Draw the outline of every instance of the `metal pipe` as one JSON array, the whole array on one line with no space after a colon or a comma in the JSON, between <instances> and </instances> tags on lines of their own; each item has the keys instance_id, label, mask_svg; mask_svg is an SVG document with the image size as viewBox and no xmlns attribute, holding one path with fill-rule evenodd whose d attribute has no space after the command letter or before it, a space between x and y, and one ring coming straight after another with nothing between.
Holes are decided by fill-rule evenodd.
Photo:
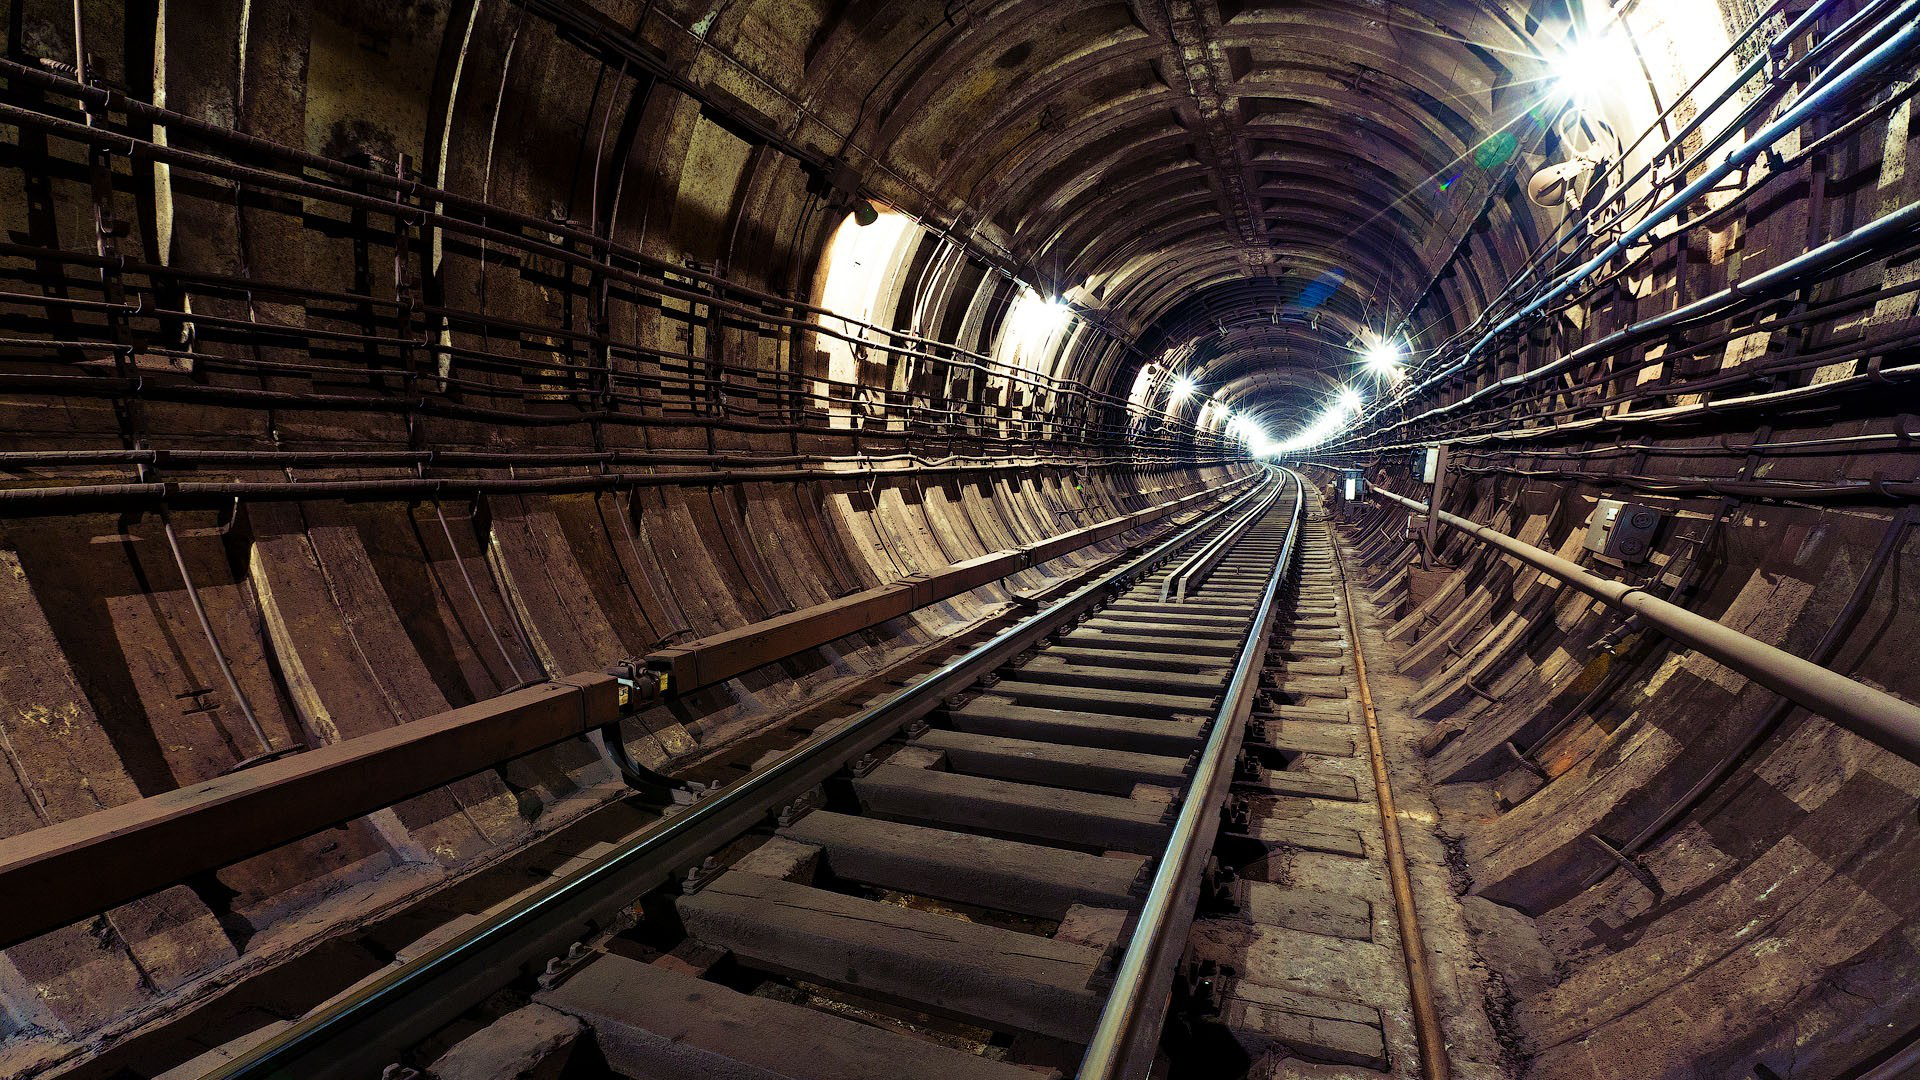
<instances>
[{"instance_id":1,"label":"metal pipe","mask_svg":"<svg viewBox=\"0 0 1920 1080\"><path fill-rule=\"evenodd\" d=\"M1344 558L1337 543L1331 545L1338 568L1356 680L1365 719L1378 812L1383 830L1385 860L1390 881L1422 1067L1422 1080L1450 1080L1451 1068L1410 877L1375 708L1366 669L1363 644L1347 578Z\"/></svg>"},{"instance_id":2,"label":"metal pipe","mask_svg":"<svg viewBox=\"0 0 1920 1080\"><path fill-rule=\"evenodd\" d=\"M1598 577L1568 560L1451 513L1439 511L1440 520L1614 608L1639 615L1646 624L1819 715L1908 760L1920 763L1920 707L1741 633L1624 583ZM1429 512L1426 505L1374 485L1370 491L1419 513Z\"/></svg>"},{"instance_id":3,"label":"metal pipe","mask_svg":"<svg viewBox=\"0 0 1920 1080\"><path fill-rule=\"evenodd\" d=\"M1730 776L1747 757L1792 713L1793 703L1787 699L1777 700L1741 740L1714 767L1699 777L1679 799L1619 848L1622 854L1630 857L1646 849ZM1878 579L1914 519L1914 508L1909 508L1893 518L1857 582L1853 592L1809 656L1812 661L1823 664L1831 661L1870 603ZM1609 873L1619 864L1609 863L1606 869Z\"/></svg>"},{"instance_id":4,"label":"metal pipe","mask_svg":"<svg viewBox=\"0 0 1920 1080\"><path fill-rule=\"evenodd\" d=\"M1909 364L1776 391L1605 416L1533 429L1517 428L1480 435L1465 435L1448 440L1466 442L1495 438L1518 441L1534 438L1562 437L1569 433L1599 428L1652 425L1685 418L1767 409L1782 410L1791 408L1798 403L1920 377L1920 364ZM1431 444L1426 440L1370 447L1364 450L1315 451L1319 454L1343 456L1419 449Z\"/></svg>"},{"instance_id":5,"label":"metal pipe","mask_svg":"<svg viewBox=\"0 0 1920 1080\"><path fill-rule=\"evenodd\" d=\"M1891 239L1910 241L1915 229L1920 227L1920 202L1910 203L1847 234L1704 298L1622 328L1538 367L1498 380L1452 403L1436 407L1383 428L1382 432L1392 431L1454 411L1488 395L1519 386L1574 365L1606 356L1630 347L1640 339L1673 330L1684 323L1715 316L1743 301L1763 300L1775 290L1794 286L1803 277L1833 269Z\"/></svg>"},{"instance_id":6,"label":"metal pipe","mask_svg":"<svg viewBox=\"0 0 1920 1080\"><path fill-rule=\"evenodd\" d=\"M1506 466L1463 466L1457 470L1466 475L1504 475L1530 479L1554 479L1622 486L1652 493L1672 496L1719 495L1782 501L1881 500L1920 496L1920 482L1904 481L1868 480L1826 484L1780 481L1647 476L1621 473L1607 473L1557 469L1528 469Z\"/></svg>"},{"instance_id":7,"label":"metal pipe","mask_svg":"<svg viewBox=\"0 0 1920 1080\"><path fill-rule=\"evenodd\" d=\"M1279 593L1293 557L1305 498L1305 481L1290 470L1280 469L1297 491L1287 537L1267 583L1258 612L1237 658L1236 669L1209 730L1209 737L1117 971L1111 991L1079 1068L1079 1080L1132 1080L1148 1075L1160 1037L1169 974L1185 946L1202 865L1211 849L1218 810L1258 684Z\"/></svg>"},{"instance_id":8,"label":"metal pipe","mask_svg":"<svg viewBox=\"0 0 1920 1080\"><path fill-rule=\"evenodd\" d=\"M1775 120L1653 211L1587 262L1569 272L1538 297L1483 334L1456 362L1430 375L1398 397L1403 398L1422 391L1464 367L1491 341L1567 294L1595 272L1736 171L1751 164L1775 142L1804 123L1817 110L1911 48L1920 37L1920 21L1911 18L1920 8L1920 0L1910 0L1887 17L1883 27L1907 18L1909 23L1845 70L1811 89Z\"/></svg>"},{"instance_id":9,"label":"metal pipe","mask_svg":"<svg viewBox=\"0 0 1920 1080\"><path fill-rule=\"evenodd\" d=\"M409 500L492 493L573 493L646 487L693 486L763 482L800 482L879 479L920 474L965 474L983 471L980 465L920 466L882 470L760 469L595 473L553 477L424 478L271 481L144 481L34 487L0 488L0 514L72 503L168 502L173 505L196 502L277 501L349 497L374 497ZM1224 460L1195 462L1196 466L1228 464Z\"/></svg>"},{"instance_id":10,"label":"metal pipe","mask_svg":"<svg viewBox=\"0 0 1920 1080\"><path fill-rule=\"evenodd\" d=\"M1794 22L1768 42L1710 103L1695 108L1695 115L1647 157L1647 161L1629 177L1625 175L1628 160L1645 143L1657 125L1664 125L1682 105L1689 104L1706 79L1748 42L1784 4L1777 0L1752 19L1740 35L1621 152L1618 160L1595 179L1596 183L1606 182L1609 174L1619 173L1622 192L1646 177L1656 164L1667 159L1683 141L1712 116L1770 62L1771 57L1809 29L1831 0L1816 0ZM1547 253L1556 250L1577 232L1592 238L1606 231L1592 227L1603 206L1577 217L1568 216L1533 252L1503 290L1488 303L1470 325L1452 336L1447 344L1460 339L1509 296L1534 269L1544 265ZM1404 336L1416 310L1423 304L1440 278L1437 274L1399 322L1391 336ZM1740 125L1731 121L1700 150L1705 154L1724 142ZM1635 206L1649 200L1658 189L1658 184L1648 194L1635 200ZM1627 211L1625 207L1607 225L1616 224ZM1853 19L1835 30L1835 35L1846 32ZM1854 19L1871 13L1863 9ZM1572 253L1559 261L1562 266Z\"/></svg>"},{"instance_id":11,"label":"metal pipe","mask_svg":"<svg viewBox=\"0 0 1920 1080\"><path fill-rule=\"evenodd\" d=\"M232 161L9 106L0 107L4 115L85 141L106 140L106 145L132 156L137 149L185 169L205 170L228 179L265 185L386 215L395 215L513 246L633 282L659 295L701 304L715 304L741 316L806 330L898 355L975 368L993 376L1123 407L1127 402L1062 377L1026 371L990 355L835 313L825 308L735 283L710 273L676 265L573 225L544 219L379 170L363 168L224 127L0 57L0 76L54 90L92 106L109 106L161 127L178 128L256 154L416 200L409 205L245 166ZM500 222L579 244L587 250L604 253L605 260L592 260L559 243L544 243L453 217L428 206L464 211L485 222ZM616 257L637 266L710 286L717 292L707 295L644 279L611 262ZM813 321L773 317L760 307L775 307L813 317ZM887 343L898 340L916 347L946 351L947 357ZM861 331L851 335L828 328L828 320ZM869 331L883 340L867 340Z\"/></svg>"},{"instance_id":12,"label":"metal pipe","mask_svg":"<svg viewBox=\"0 0 1920 1080\"><path fill-rule=\"evenodd\" d=\"M1793 23L1765 44L1709 103L1697 104L1693 116L1619 186L1622 192L1650 175L1659 163L1680 155L1686 141L1740 93L1754 77L1763 71L1824 14L1825 3L1815 3L1802 12ZM1611 203L1610 199L1578 219L1574 231L1584 234L1574 248L1558 259L1550 274L1578 259L1594 240L1620 227L1632 212L1652 204L1661 190L1683 178L1738 132L1746 129L1771 96L1763 86L1742 109L1673 170L1667 178L1650 183L1646 192L1628 203L1623 197L1618 211L1604 221L1598 220ZM1835 42L1843 39L1862 24L1882 15L1881 0L1873 0L1812 45L1806 53L1769 75L1772 86L1788 81ZM1627 161L1653 130L1649 125L1632 145L1623 150L1614 169L1624 172ZM1687 103L1711 71L1711 67L1684 93L1675 98L1673 109ZM1738 50L1731 44L1714 67ZM1748 35L1761 26L1764 17L1749 24ZM1875 25L1875 33L1885 28L1887 21ZM1661 114L1662 121L1671 114L1671 109ZM1836 63L1846 63L1846 53Z\"/></svg>"}]
</instances>

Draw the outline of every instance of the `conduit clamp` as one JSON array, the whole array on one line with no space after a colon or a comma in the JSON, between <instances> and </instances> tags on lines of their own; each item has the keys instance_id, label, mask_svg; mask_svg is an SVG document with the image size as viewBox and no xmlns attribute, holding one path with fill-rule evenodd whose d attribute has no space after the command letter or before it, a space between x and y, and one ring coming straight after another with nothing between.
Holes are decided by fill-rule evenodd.
<instances>
[{"instance_id":1,"label":"conduit clamp","mask_svg":"<svg viewBox=\"0 0 1920 1080\"><path fill-rule=\"evenodd\" d=\"M620 728L621 720L656 704L664 697L668 679L666 673L648 670L641 660L625 659L606 670L619 683L619 714L611 722L586 730L585 737L628 786L653 805L666 806L691 803L709 790L706 786L686 784L656 771L632 758Z\"/></svg>"}]
</instances>

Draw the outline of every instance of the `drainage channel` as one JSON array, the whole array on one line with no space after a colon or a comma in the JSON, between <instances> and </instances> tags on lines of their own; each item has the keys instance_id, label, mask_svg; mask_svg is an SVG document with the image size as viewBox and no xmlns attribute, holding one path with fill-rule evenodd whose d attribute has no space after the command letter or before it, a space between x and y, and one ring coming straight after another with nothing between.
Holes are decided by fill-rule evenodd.
<instances>
[{"instance_id":1,"label":"drainage channel","mask_svg":"<svg viewBox=\"0 0 1920 1080\"><path fill-rule=\"evenodd\" d=\"M364 1076L367 1063L401 1058L386 1074L480 1075L508 1055L567 1055L592 1063L578 1076L1005 1077L1074 1076L1098 1027L1159 1034L1173 970L1155 962L1162 934L1184 942L1201 878L1183 838L1196 833L1202 862L1217 829L1241 729L1251 706L1305 486L1291 472L1276 471L1250 496L949 664L939 672L575 871L531 900L506 903L216 1070L211 1076ZM1170 577L1179 576L1185 602L1160 600ZM403 1032L410 1050L384 1054Z\"/></svg>"}]
</instances>

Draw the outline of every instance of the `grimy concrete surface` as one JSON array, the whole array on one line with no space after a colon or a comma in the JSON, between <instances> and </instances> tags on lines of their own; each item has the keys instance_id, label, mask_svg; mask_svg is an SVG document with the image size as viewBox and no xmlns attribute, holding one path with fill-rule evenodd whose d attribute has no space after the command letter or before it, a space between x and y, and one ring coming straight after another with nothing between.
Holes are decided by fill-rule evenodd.
<instances>
[{"instance_id":1,"label":"grimy concrete surface","mask_svg":"<svg viewBox=\"0 0 1920 1080\"><path fill-rule=\"evenodd\" d=\"M781 613L1220 484L1245 471L1246 423L1284 441L1350 390L1377 405L1385 384L1355 357L1385 334L1408 367L1462 367L1363 423L1372 480L1414 492L1404 445L1459 438L1448 509L1572 556L1597 498L1638 498L1666 515L1649 561L1619 572L1787 650L1813 649L1858 588L1864 598L1830 665L1913 700L1920 555L1909 523L1915 276L1906 230L1809 278L1651 337L1605 335L1726 290L1920 200L1910 54L1848 87L1697 206L1517 329L1463 356L1542 243L1568 230L1580 199L1532 199L1530 184L1584 149L1552 130L1563 103L1633 140L1662 104L1711 113L1694 81L1756 12L1746 0L1671 0L1614 7L1644 62L1594 96L1571 92L1595 4L1539 0L888 0L608 0L531 4L458 0L18 0L8 7L0 454L0 836L198 783L266 750L327 743ZM1444 580L1406 571L1405 515L1373 509L1351 537L1378 623L1393 768L1423 763L1467 924L1505 991L1455 987L1454 1024L1487 995L1530 1078L1838 1077L1920 1033L1920 777L1914 766L1799 712L1701 658L1672 651L1531 573L1443 536ZM582 747L534 755L0 953L0 1076L133 1065L129 1037L306 957L350 981L414 938L350 944L353 929L547 854L552 841L622 832L611 773ZM1058 577L1118 549L1114 543L738 678L634 725L630 749L650 765L701 767ZM1639 854L1651 891L1588 837L1625 844L1700 781L1712 790ZM1861 8L1829 4L1783 54L1803 57ZM1748 90L1766 108L1803 98L1803 82ZM253 1021L281 1023L303 1005L287 993ZM1899 527L1883 570L1861 585L1883 537ZM1644 183L1606 197L1657 205ZM1464 1061L1497 1060L1463 1032ZM1408 814L1430 812L1409 772Z\"/></svg>"}]
</instances>

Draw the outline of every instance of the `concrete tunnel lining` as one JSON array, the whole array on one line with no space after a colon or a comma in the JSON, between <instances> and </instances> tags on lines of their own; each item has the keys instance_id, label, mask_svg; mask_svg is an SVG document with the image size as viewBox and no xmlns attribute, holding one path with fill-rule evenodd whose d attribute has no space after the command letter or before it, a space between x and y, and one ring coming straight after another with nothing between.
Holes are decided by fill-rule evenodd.
<instances>
[{"instance_id":1,"label":"concrete tunnel lining","mask_svg":"<svg viewBox=\"0 0 1920 1080\"><path fill-rule=\"evenodd\" d=\"M15 0L5 25L0 477L0 841L219 781L265 754L284 762L626 660L773 628L896 587L924 600L710 681L623 722L624 746L642 768L723 785L1034 607L1106 571L1290 461L1311 479L1370 680L1456 1074L1479 1077L1894 1077L1920 1033L1920 767L1459 532L1424 553L1400 506L1341 498L1343 469L1423 500L1422 449L1448 443L1444 509L1909 703L1920 696L1912 667L1915 335L1912 4L1893 0L1069 0L841 2ZM449 914L489 909L515 873L554 873L647 820L592 746L571 738L214 868L0 951L0 1074L155 1077L288 1021L415 949ZM1420 1075L1384 892L1363 916L1368 947L1201 919L1195 948L1270 991L1333 1002L1314 1020L1376 1029L1382 1055L1244 1034L1281 1005L1237 998L1236 1067L1250 1076ZM1662 522L1646 559L1610 562L1584 546L1599 499L1651 507ZM1276 888L1372 889L1335 851L1262 858L1249 879ZM1643 216L1762 132L1726 179L1586 273L1569 275ZM1273 724L1292 766L1367 780L1323 738ZM1021 549L1049 554L937 599L913 585ZM1028 1035L975 1041L975 1057L1072 1072ZM1115 931L1081 911L1043 933L1097 945ZM533 1011L495 1037L547 1039L566 1025ZM1339 826L1377 846L1363 785ZM1595 156L1559 203L1535 181ZM1257 805L1275 817L1327 811L1298 793ZM1327 657L1305 647L1286 661L1313 687ZM1085 545L1059 539L1117 519L1137 523ZM451 1035L408 1062L433 1074ZM1612 74L1575 79L1568 56Z\"/></svg>"}]
</instances>

